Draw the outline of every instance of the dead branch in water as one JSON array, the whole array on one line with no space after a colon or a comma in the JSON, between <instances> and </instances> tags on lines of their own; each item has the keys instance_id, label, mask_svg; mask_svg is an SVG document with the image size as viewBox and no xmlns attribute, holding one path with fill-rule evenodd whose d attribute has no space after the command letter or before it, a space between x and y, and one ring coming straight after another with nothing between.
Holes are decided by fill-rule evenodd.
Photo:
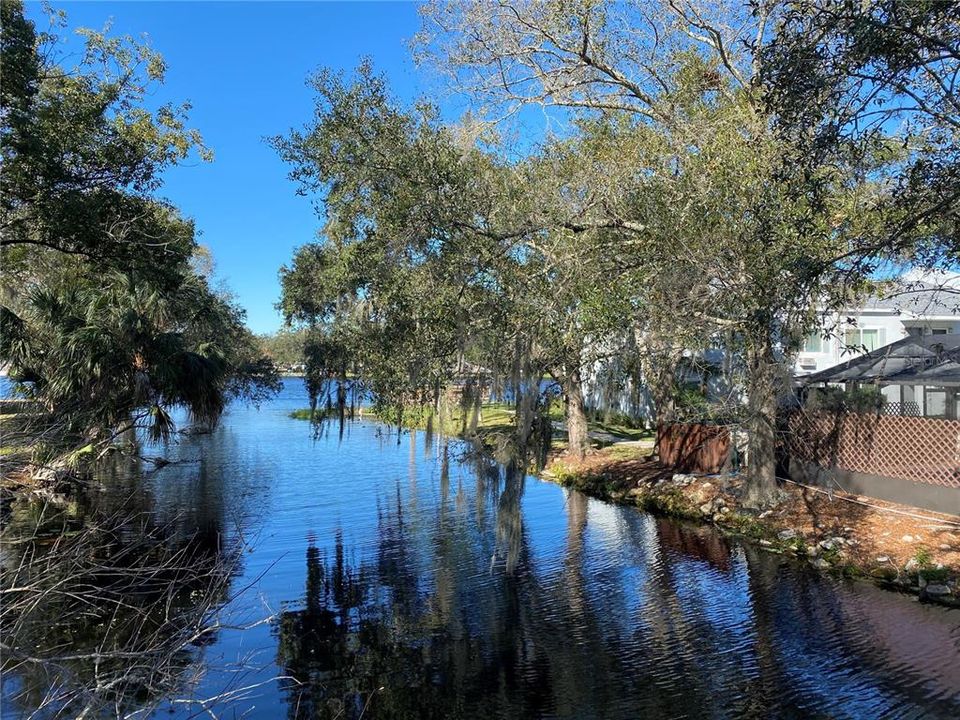
<instances>
[{"instance_id":1,"label":"dead branch in water","mask_svg":"<svg viewBox=\"0 0 960 720\"><path fill-rule=\"evenodd\" d=\"M4 550L0 572L0 647L5 684L4 702L18 707L25 718L142 717L169 701L185 705L195 701L186 699L199 682L203 668L195 662L198 649L211 644L222 629L245 629L270 621L270 617L245 624L230 624L224 619L231 598L229 583L239 570L243 544L225 540L220 533L177 537L172 524L158 526L149 513L136 513L127 508L72 529L69 519L50 521L55 511L44 505L30 528L6 526L2 538ZM199 704L211 716L215 705L223 705L245 693L229 688ZM240 662L239 678L250 669Z\"/></svg>"}]
</instances>

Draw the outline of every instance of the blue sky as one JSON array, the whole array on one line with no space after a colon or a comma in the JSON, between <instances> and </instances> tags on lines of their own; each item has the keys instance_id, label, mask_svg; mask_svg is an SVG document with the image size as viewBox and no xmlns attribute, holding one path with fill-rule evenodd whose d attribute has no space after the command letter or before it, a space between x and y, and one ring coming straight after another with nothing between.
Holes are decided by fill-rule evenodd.
<instances>
[{"instance_id":1,"label":"blue sky","mask_svg":"<svg viewBox=\"0 0 960 720\"><path fill-rule=\"evenodd\" d=\"M248 313L248 323L255 332L275 331L282 322L274 306L279 297L278 268L290 259L294 248L315 238L319 222L308 198L296 196L285 166L263 139L310 120L314 95L304 82L309 74L322 66L352 70L364 54L372 57L378 69L386 73L396 97L405 102L429 89L410 58L408 43L419 27L416 4L403 2L52 2L55 8L66 10L69 27L101 27L112 18L112 34L148 35L150 44L166 58L169 74L157 100L191 101L191 125L199 129L215 155L213 163L193 163L168 171L162 194L197 222L201 242L211 248L219 271ZM41 30L47 27L40 2L29 2L26 9Z\"/></svg>"}]
</instances>

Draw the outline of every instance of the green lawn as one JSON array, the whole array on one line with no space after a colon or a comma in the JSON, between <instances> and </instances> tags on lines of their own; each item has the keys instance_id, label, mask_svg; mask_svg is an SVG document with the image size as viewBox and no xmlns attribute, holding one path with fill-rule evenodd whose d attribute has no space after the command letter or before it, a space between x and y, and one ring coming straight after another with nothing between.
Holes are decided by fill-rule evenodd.
<instances>
[{"instance_id":1,"label":"green lawn","mask_svg":"<svg viewBox=\"0 0 960 720\"><path fill-rule=\"evenodd\" d=\"M292 411L288 415L291 419L304 420L311 420L313 416L309 408L303 408ZM335 407L328 410L322 409L317 409L315 412L317 417L321 418L325 416L329 418L334 418L338 417L338 412Z\"/></svg>"},{"instance_id":2,"label":"green lawn","mask_svg":"<svg viewBox=\"0 0 960 720\"><path fill-rule=\"evenodd\" d=\"M646 439L652 439L655 435L654 431L643 428L630 427L626 425L613 423L608 425L598 421L596 422L591 421L589 424L589 429L608 433L620 439L635 441Z\"/></svg>"},{"instance_id":3,"label":"green lawn","mask_svg":"<svg viewBox=\"0 0 960 720\"><path fill-rule=\"evenodd\" d=\"M477 430L485 432L497 432L510 430L514 423L515 412L512 405L501 403L483 404ZM642 428L632 427L621 422L612 422L608 424L598 421L588 421L589 430L610 434L618 440L633 441L652 439L654 435L653 431ZM425 428L431 415L429 411L414 410L406 412L403 418L403 427L416 428ZM446 434L455 435L460 433L464 425L464 413L458 406L452 415L445 418L443 430ZM309 408L294 410L288 416L294 419L310 420L311 416ZM550 417L555 422L562 422L564 418L563 408L556 404L551 408ZM433 429L440 430L438 417L433 416ZM374 412L367 407L363 415L376 416Z\"/></svg>"}]
</instances>

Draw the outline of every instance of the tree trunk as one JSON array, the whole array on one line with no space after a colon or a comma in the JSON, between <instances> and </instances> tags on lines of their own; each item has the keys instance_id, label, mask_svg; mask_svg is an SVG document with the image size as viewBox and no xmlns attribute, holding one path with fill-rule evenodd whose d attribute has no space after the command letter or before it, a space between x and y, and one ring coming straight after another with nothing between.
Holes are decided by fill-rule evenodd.
<instances>
[{"instance_id":1,"label":"tree trunk","mask_svg":"<svg viewBox=\"0 0 960 720\"><path fill-rule=\"evenodd\" d=\"M471 407L471 414L470 418L469 435L472 437L477 435L482 407L483 396L482 395L482 380L477 380L472 388Z\"/></svg>"},{"instance_id":2,"label":"tree trunk","mask_svg":"<svg viewBox=\"0 0 960 720\"><path fill-rule=\"evenodd\" d=\"M516 416L518 439L518 446L524 450L527 446L533 430L534 410L538 395L537 391L533 386L534 381L530 380L525 388L519 393L520 401L517 406L518 408Z\"/></svg>"},{"instance_id":3,"label":"tree trunk","mask_svg":"<svg viewBox=\"0 0 960 720\"><path fill-rule=\"evenodd\" d=\"M341 429L345 421L347 398L347 378L346 369L344 368L339 372L337 380L337 408Z\"/></svg>"},{"instance_id":4,"label":"tree trunk","mask_svg":"<svg viewBox=\"0 0 960 720\"><path fill-rule=\"evenodd\" d=\"M534 412L539 399L539 373L534 378L534 372L530 356L530 347L522 347L522 356L518 354L514 371L514 391L516 395L516 413L515 417L518 447L525 452L528 446L533 427ZM518 344L518 353L521 349Z\"/></svg>"},{"instance_id":5,"label":"tree trunk","mask_svg":"<svg viewBox=\"0 0 960 720\"><path fill-rule=\"evenodd\" d=\"M589 448L589 442L588 425L584 401L582 384L579 369L565 375L563 384L568 442L568 452L582 459Z\"/></svg>"},{"instance_id":6,"label":"tree trunk","mask_svg":"<svg viewBox=\"0 0 960 720\"><path fill-rule=\"evenodd\" d=\"M676 406L674 396L677 367L682 356L682 352L652 338L646 338L642 345L645 352L642 365L644 378L649 389L654 408L654 427L658 432L662 425L676 421ZM659 436L656 440L655 452L659 458Z\"/></svg>"},{"instance_id":7,"label":"tree trunk","mask_svg":"<svg viewBox=\"0 0 960 720\"><path fill-rule=\"evenodd\" d=\"M459 402L461 414L461 426L460 435L466 437L469 423L469 419L470 409L472 405L472 393L473 383L472 379L468 379L463 385Z\"/></svg>"},{"instance_id":8,"label":"tree trunk","mask_svg":"<svg viewBox=\"0 0 960 720\"><path fill-rule=\"evenodd\" d=\"M747 351L748 375L747 381L748 399L748 417L746 423L748 435L748 461L744 500L745 506L758 508L771 504L779 493L776 477L776 427L778 403L777 383L778 367L773 355L772 345L768 336Z\"/></svg>"}]
</instances>

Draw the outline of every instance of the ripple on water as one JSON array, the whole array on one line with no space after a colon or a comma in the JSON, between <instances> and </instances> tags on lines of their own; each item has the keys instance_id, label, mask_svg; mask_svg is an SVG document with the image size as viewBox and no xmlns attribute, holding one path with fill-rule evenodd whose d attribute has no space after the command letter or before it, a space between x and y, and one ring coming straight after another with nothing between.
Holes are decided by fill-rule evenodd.
<instances>
[{"instance_id":1,"label":"ripple on water","mask_svg":"<svg viewBox=\"0 0 960 720\"><path fill-rule=\"evenodd\" d=\"M251 546L234 587L255 586L235 601L238 615L249 618L275 613L274 621L246 632L223 631L197 658L209 668L194 696L212 695L237 677L237 658L253 658L241 673L247 685L265 681L242 704L247 718L326 717L363 718L771 718L960 718L960 613L926 606L866 585L834 581L714 534L598 501L460 454L460 445L451 441L446 457L440 440L417 433L399 438L370 422L352 423L343 433L314 438L307 423L288 419L287 413L306 404L302 383L288 381L282 395L261 409L234 407L222 427L211 435L186 438L167 452L185 462L162 469L139 486L161 514L188 505L193 521L207 523L227 535L239 531ZM280 674L298 682L270 680Z\"/></svg>"}]
</instances>

